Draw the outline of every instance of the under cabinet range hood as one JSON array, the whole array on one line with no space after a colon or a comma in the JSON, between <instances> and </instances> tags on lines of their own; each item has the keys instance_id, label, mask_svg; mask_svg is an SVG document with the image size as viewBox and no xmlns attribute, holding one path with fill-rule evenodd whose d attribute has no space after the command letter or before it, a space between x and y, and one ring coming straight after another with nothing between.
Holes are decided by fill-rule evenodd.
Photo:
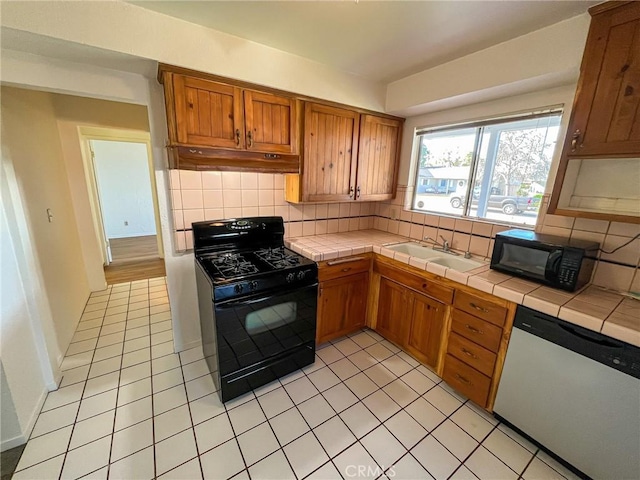
<instances>
[{"instance_id":1,"label":"under cabinet range hood","mask_svg":"<svg viewBox=\"0 0 640 480\"><path fill-rule=\"evenodd\" d=\"M270 173L299 173L300 163L298 155L291 155L255 152L229 151L211 148L179 146L168 146L169 154L169 168L187 170L248 171Z\"/></svg>"}]
</instances>

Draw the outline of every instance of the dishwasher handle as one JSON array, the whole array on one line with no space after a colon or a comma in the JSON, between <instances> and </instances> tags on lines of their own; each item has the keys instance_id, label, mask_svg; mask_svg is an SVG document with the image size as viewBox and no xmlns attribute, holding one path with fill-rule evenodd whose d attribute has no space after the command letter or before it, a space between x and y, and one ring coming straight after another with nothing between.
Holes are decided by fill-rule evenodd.
<instances>
[{"instance_id":1,"label":"dishwasher handle","mask_svg":"<svg viewBox=\"0 0 640 480\"><path fill-rule=\"evenodd\" d=\"M618 342L615 343L607 338L600 334L591 334L588 332L578 332L575 328L562 324L558 324L558 326L570 334L578 337L585 341L593 343L604 347L620 349L624 347Z\"/></svg>"}]
</instances>

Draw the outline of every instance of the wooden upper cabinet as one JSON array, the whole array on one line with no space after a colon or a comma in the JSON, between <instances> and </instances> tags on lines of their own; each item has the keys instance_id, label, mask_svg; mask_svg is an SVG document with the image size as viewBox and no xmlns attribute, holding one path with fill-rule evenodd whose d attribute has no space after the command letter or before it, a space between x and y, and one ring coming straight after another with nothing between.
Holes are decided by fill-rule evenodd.
<instances>
[{"instance_id":1,"label":"wooden upper cabinet","mask_svg":"<svg viewBox=\"0 0 640 480\"><path fill-rule=\"evenodd\" d=\"M173 75L173 82L175 105L175 118L177 138L177 143L210 147L233 148L241 148L243 144L244 131L243 122L241 89L228 85L182 75Z\"/></svg>"},{"instance_id":2,"label":"wooden upper cabinet","mask_svg":"<svg viewBox=\"0 0 640 480\"><path fill-rule=\"evenodd\" d=\"M304 128L304 149L302 173L302 193L303 201L315 202L336 201L347 201L355 197L356 156L358 146L359 114L354 111L309 102L305 105Z\"/></svg>"},{"instance_id":3,"label":"wooden upper cabinet","mask_svg":"<svg viewBox=\"0 0 640 480\"><path fill-rule=\"evenodd\" d=\"M395 191L399 152L400 138L403 123L399 120L368 115L362 115L360 122L360 136L358 153L357 190L358 199L365 201L385 200L393 197Z\"/></svg>"},{"instance_id":4,"label":"wooden upper cabinet","mask_svg":"<svg viewBox=\"0 0 640 480\"><path fill-rule=\"evenodd\" d=\"M371 201L391 199L395 195L399 155L399 148L403 123L402 119L374 115L353 110L309 102L305 106L303 142L304 146L302 171L300 175L289 175L286 180L286 200L292 202L335 202L356 200Z\"/></svg>"},{"instance_id":5,"label":"wooden upper cabinet","mask_svg":"<svg viewBox=\"0 0 640 480\"><path fill-rule=\"evenodd\" d=\"M579 83L565 145L566 156L640 156L640 2L610 2L591 9L593 16L583 58Z\"/></svg>"},{"instance_id":6,"label":"wooden upper cabinet","mask_svg":"<svg viewBox=\"0 0 640 480\"><path fill-rule=\"evenodd\" d=\"M589 11L592 17L584 53L573 107L547 213L612 221L640 223L638 205L640 194L636 172L640 164L640 2L627 2L611 1L592 7Z\"/></svg>"},{"instance_id":7,"label":"wooden upper cabinet","mask_svg":"<svg viewBox=\"0 0 640 480\"><path fill-rule=\"evenodd\" d=\"M251 150L286 154L297 153L298 148L297 117L297 109L296 100L292 98L246 90L244 94L244 109L246 136L246 149Z\"/></svg>"}]
</instances>

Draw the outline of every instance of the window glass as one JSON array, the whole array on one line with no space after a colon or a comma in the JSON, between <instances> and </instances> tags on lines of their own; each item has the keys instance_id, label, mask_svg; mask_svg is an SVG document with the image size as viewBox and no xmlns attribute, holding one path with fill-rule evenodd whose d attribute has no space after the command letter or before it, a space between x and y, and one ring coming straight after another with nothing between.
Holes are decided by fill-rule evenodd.
<instances>
[{"instance_id":1,"label":"window glass","mask_svg":"<svg viewBox=\"0 0 640 480\"><path fill-rule=\"evenodd\" d=\"M442 129L418 134L419 160L413 203L413 208L417 210L487 219L495 221L535 225L541 198L544 192L558 135L561 113L555 112L549 114L531 116L508 121L484 122L478 126Z\"/></svg>"}]
</instances>

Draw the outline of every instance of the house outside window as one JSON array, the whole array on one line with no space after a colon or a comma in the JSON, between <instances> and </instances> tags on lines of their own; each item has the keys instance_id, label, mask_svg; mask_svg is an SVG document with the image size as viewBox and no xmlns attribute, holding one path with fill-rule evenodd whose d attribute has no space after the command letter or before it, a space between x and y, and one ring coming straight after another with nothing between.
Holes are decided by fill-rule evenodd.
<instances>
[{"instance_id":1,"label":"house outside window","mask_svg":"<svg viewBox=\"0 0 640 480\"><path fill-rule=\"evenodd\" d=\"M417 140L419 144L414 196L412 205L414 210L485 219L502 223L535 225L541 200L547 181L556 144L562 112L557 109L538 113L532 113L506 119L495 119L459 126L448 126L417 131Z\"/></svg>"}]
</instances>

